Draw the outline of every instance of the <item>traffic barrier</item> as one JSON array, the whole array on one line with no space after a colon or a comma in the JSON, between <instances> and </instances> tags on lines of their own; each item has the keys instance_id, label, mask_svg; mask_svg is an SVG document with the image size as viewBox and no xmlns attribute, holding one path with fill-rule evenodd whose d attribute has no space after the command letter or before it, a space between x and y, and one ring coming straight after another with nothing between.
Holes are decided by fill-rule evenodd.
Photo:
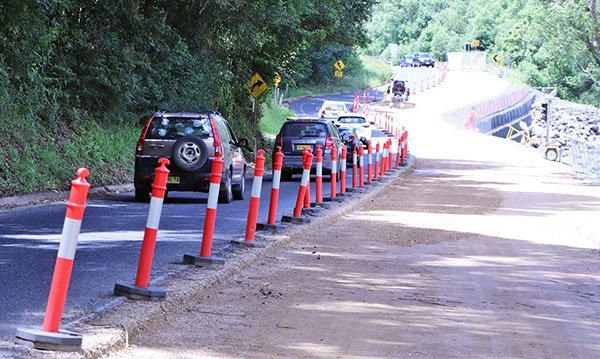
<instances>
[{"instance_id":1,"label":"traffic barrier","mask_svg":"<svg viewBox=\"0 0 600 359\"><path fill-rule=\"evenodd\" d=\"M267 224L273 226L271 225L275 225L276 215L278 203L281 174L283 159L283 153L281 147L278 147L278 151L276 152L274 157L272 185L269 210Z\"/></svg>"},{"instance_id":2,"label":"traffic barrier","mask_svg":"<svg viewBox=\"0 0 600 359\"><path fill-rule=\"evenodd\" d=\"M310 173L309 171L309 175L307 179L306 188L304 199L303 207L302 211L310 211L311 209L310 202L311 194ZM307 150L312 154L312 148L311 148ZM312 160L311 162L311 172L312 170ZM314 156L313 154L313 158L314 160Z\"/></svg>"},{"instance_id":3,"label":"traffic barrier","mask_svg":"<svg viewBox=\"0 0 600 359\"><path fill-rule=\"evenodd\" d=\"M408 131L404 131L403 136L402 146L401 157L401 166L406 166L406 158L408 150Z\"/></svg>"},{"instance_id":4,"label":"traffic barrier","mask_svg":"<svg viewBox=\"0 0 600 359\"><path fill-rule=\"evenodd\" d=\"M334 200L337 196L336 197L337 187L336 181L337 179L337 149L334 145L331 150L331 174L330 178L331 188L331 200Z\"/></svg>"},{"instance_id":5,"label":"traffic barrier","mask_svg":"<svg viewBox=\"0 0 600 359\"><path fill-rule=\"evenodd\" d=\"M73 266L74 260L81 223L86 205L86 201L90 185L85 178L90 174L88 168L78 168L77 173L78 178L71 181L71 189L67 205L67 209L56 260L43 324L41 330L32 328L17 328L16 337L25 344L30 345L37 349L50 350L63 350L70 351L79 350L83 337L79 334L59 329Z\"/></svg>"},{"instance_id":6,"label":"traffic barrier","mask_svg":"<svg viewBox=\"0 0 600 359\"><path fill-rule=\"evenodd\" d=\"M387 166L386 170L388 171L393 169L393 140L390 138L388 141L388 150L387 148L388 156Z\"/></svg>"},{"instance_id":7,"label":"traffic barrier","mask_svg":"<svg viewBox=\"0 0 600 359\"><path fill-rule=\"evenodd\" d=\"M364 166L364 149L362 143L361 144L359 147L359 165L360 169L359 176L359 184L362 188L365 185L364 178L365 173L364 172L365 167Z\"/></svg>"},{"instance_id":8,"label":"traffic barrier","mask_svg":"<svg viewBox=\"0 0 600 359\"><path fill-rule=\"evenodd\" d=\"M398 141L396 149L396 154L395 165L396 167L400 166L401 160L402 145L403 139L404 138L403 133L400 133L398 137Z\"/></svg>"},{"instance_id":9,"label":"traffic barrier","mask_svg":"<svg viewBox=\"0 0 600 359\"><path fill-rule=\"evenodd\" d=\"M379 176L382 177L383 177L386 171L387 161L387 157L388 141L387 141L383 143L382 148L382 153L380 167L380 172Z\"/></svg>"},{"instance_id":10,"label":"traffic barrier","mask_svg":"<svg viewBox=\"0 0 600 359\"><path fill-rule=\"evenodd\" d=\"M264 155L265 151L262 149L257 150L257 156L255 162L255 168L254 172L253 183L249 205L246 228L245 237L243 241L233 240L230 242L234 244L239 244L247 246L258 246L254 241L257 223L260 201L263 177L264 175L264 169L265 159Z\"/></svg>"},{"instance_id":11,"label":"traffic barrier","mask_svg":"<svg viewBox=\"0 0 600 359\"><path fill-rule=\"evenodd\" d=\"M375 156L374 170L374 174L373 179L376 180L378 179L379 175L379 163L380 149L380 145L379 141L376 145Z\"/></svg>"},{"instance_id":12,"label":"traffic barrier","mask_svg":"<svg viewBox=\"0 0 600 359\"><path fill-rule=\"evenodd\" d=\"M220 265L224 264L225 260L221 258L211 256L213 236L214 236L214 229L216 218L218 198L224 160L220 157L215 157L212 162L210 182L203 233L201 248L199 256L193 255L184 255L183 262L186 264L193 264L197 266L202 266L215 264Z\"/></svg>"},{"instance_id":13,"label":"traffic barrier","mask_svg":"<svg viewBox=\"0 0 600 359\"><path fill-rule=\"evenodd\" d=\"M357 151L356 146L354 146L352 155L353 157L352 180L352 189L356 189L358 185L358 164L357 166L358 159L358 155Z\"/></svg>"},{"instance_id":14,"label":"traffic barrier","mask_svg":"<svg viewBox=\"0 0 600 359\"><path fill-rule=\"evenodd\" d=\"M294 218L300 218L304 204L307 187L309 183L310 172L312 166L313 154L306 149L303 153L303 171L301 181L299 188L298 193L296 204L294 211Z\"/></svg>"},{"instance_id":15,"label":"traffic barrier","mask_svg":"<svg viewBox=\"0 0 600 359\"><path fill-rule=\"evenodd\" d=\"M370 140L367 145L368 156L367 165L367 180L369 184L372 182L372 172L373 168L372 159L373 155L372 154L372 145Z\"/></svg>"},{"instance_id":16,"label":"traffic barrier","mask_svg":"<svg viewBox=\"0 0 600 359\"><path fill-rule=\"evenodd\" d=\"M474 109L470 109L464 124L464 128L473 130L474 128L474 122L475 112L472 110Z\"/></svg>"},{"instance_id":17,"label":"traffic barrier","mask_svg":"<svg viewBox=\"0 0 600 359\"><path fill-rule=\"evenodd\" d=\"M315 205L319 205L323 202L322 191L322 181L323 153L322 146L318 144L316 151L316 168L315 191Z\"/></svg>"},{"instance_id":18,"label":"traffic barrier","mask_svg":"<svg viewBox=\"0 0 600 359\"><path fill-rule=\"evenodd\" d=\"M152 186L152 192L147 220L140 255L136 279L134 285L116 283L114 287L114 295L123 296L134 299L141 299L152 300L155 298L161 300L166 299L166 289L155 287L149 287L149 280L155 248L162 208L167 187L167 182L169 171L166 166L170 164L169 160L165 158L158 159L159 165L155 170L154 180Z\"/></svg>"},{"instance_id":19,"label":"traffic barrier","mask_svg":"<svg viewBox=\"0 0 600 359\"><path fill-rule=\"evenodd\" d=\"M341 150L340 177L340 194L343 195L346 193L346 172L347 160L346 156L347 154L347 150L345 146L343 146Z\"/></svg>"}]
</instances>

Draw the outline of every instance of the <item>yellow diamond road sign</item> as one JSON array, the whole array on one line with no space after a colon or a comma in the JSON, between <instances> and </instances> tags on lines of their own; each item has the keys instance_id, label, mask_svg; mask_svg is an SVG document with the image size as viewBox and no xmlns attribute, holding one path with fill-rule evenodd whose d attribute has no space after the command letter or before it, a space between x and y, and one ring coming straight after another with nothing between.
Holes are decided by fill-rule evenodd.
<instances>
[{"instance_id":1,"label":"yellow diamond road sign","mask_svg":"<svg viewBox=\"0 0 600 359\"><path fill-rule=\"evenodd\" d=\"M259 97L268 89L268 85L266 81L264 80L260 74L256 73L252 76L252 77L250 81L247 85L248 89L250 93L255 99Z\"/></svg>"},{"instance_id":2,"label":"yellow diamond road sign","mask_svg":"<svg viewBox=\"0 0 600 359\"><path fill-rule=\"evenodd\" d=\"M343 70L345 67L345 65L342 60L338 60L334 65L335 68L339 71Z\"/></svg>"}]
</instances>

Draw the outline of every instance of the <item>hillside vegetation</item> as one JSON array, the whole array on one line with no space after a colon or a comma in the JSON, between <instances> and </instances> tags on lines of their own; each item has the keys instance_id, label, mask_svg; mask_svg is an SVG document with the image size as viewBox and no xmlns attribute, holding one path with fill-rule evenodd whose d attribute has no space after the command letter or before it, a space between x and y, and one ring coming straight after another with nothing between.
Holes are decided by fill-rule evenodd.
<instances>
[{"instance_id":1,"label":"hillside vegetation","mask_svg":"<svg viewBox=\"0 0 600 359\"><path fill-rule=\"evenodd\" d=\"M106 1L24 0L1 2L0 7L0 154L0 197L39 190L66 190L78 167L85 166L91 170L89 181L95 186L130 182L132 177L133 153L142 122L157 108L209 108L222 112L242 137L262 139L254 118L275 128L282 112L273 96L273 79L278 75L281 79L280 88L288 90L288 96L310 92L363 88L384 79L379 71L369 71L373 64L366 65L364 54L392 58L393 43L397 48L397 57L405 53L428 51L443 62L446 51L463 51L465 43L479 39L479 49L507 60L504 64L519 71L524 81L534 86L558 86L561 98L596 104L599 100L597 79L600 75L597 29L596 2L505 0L490 2L479 0L379 0L284 1L280 0L128 0ZM257 99L257 114L246 86L254 73L260 73L271 86L266 94ZM333 64L340 59L346 64L343 78L333 77Z\"/></svg>"}]
</instances>

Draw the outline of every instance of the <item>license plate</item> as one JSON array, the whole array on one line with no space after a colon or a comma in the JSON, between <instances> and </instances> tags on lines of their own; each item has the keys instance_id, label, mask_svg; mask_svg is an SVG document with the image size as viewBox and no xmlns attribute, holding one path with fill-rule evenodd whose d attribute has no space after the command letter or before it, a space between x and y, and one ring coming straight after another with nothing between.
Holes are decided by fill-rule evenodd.
<instances>
[{"instance_id":1,"label":"license plate","mask_svg":"<svg viewBox=\"0 0 600 359\"><path fill-rule=\"evenodd\" d=\"M178 176L168 176L167 181L168 184L179 184L180 182L180 177Z\"/></svg>"},{"instance_id":2,"label":"license plate","mask_svg":"<svg viewBox=\"0 0 600 359\"><path fill-rule=\"evenodd\" d=\"M312 149L312 145L308 144L296 144L296 150L299 151L304 151L306 149L310 150Z\"/></svg>"}]
</instances>

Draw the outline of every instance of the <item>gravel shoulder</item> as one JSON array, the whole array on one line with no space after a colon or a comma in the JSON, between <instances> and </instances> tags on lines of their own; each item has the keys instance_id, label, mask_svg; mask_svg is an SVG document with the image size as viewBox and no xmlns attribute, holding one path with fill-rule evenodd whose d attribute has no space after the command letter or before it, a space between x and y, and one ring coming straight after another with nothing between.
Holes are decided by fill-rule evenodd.
<instances>
[{"instance_id":1,"label":"gravel shoulder","mask_svg":"<svg viewBox=\"0 0 600 359\"><path fill-rule=\"evenodd\" d=\"M502 93L509 84L486 73L449 73L445 82L430 91L413 95L414 108L402 110L401 115L408 130L412 165L407 171L394 173L373 191L355 196L350 206L332 210L327 217L291 232L262 239L270 245L267 249L250 249L219 270L186 271L167 288L170 297L165 303L129 302L83 325L84 345L91 353L95 343L114 338L114 348L104 347L109 358L401 358L419 356L429 358L568 357L595 358L600 352L600 284L599 243L593 222L600 205L600 189L585 182L564 165L543 160L535 150L513 143L452 127L440 120L440 113ZM78 354L32 353L31 357L70 358ZM112 351L126 343L127 349ZM140 312L149 320L139 321Z\"/></svg>"}]
</instances>

